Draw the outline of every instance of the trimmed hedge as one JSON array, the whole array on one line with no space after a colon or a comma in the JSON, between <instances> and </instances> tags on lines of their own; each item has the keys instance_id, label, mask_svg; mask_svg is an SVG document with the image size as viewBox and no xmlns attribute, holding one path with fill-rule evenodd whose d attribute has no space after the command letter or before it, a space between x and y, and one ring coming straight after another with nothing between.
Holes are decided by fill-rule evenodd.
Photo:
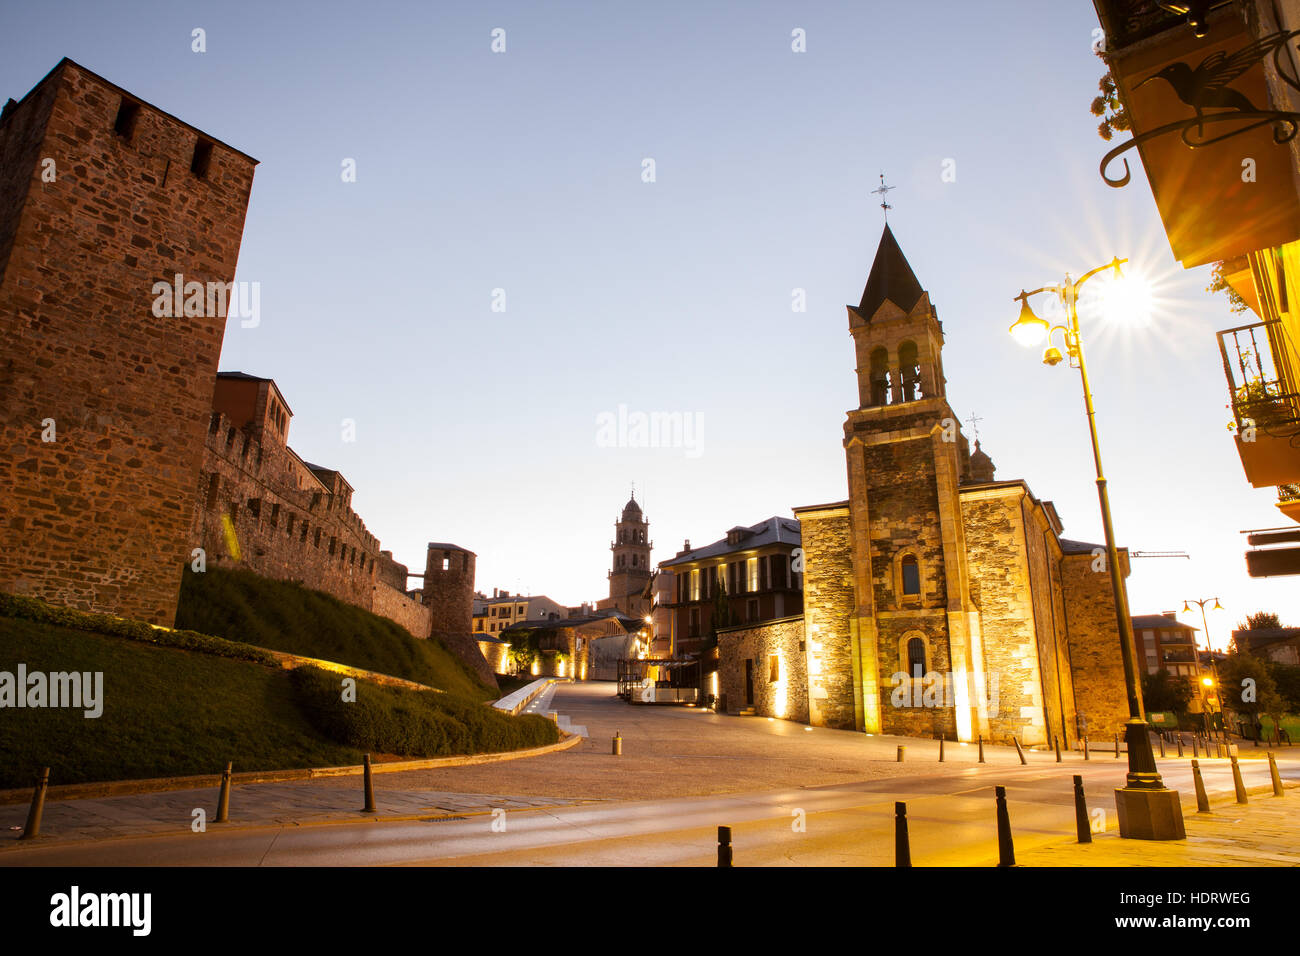
<instances>
[{"instance_id":1,"label":"trimmed hedge","mask_svg":"<svg viewBox=\"0 0 1300 956\"><path fill-rule=\"evenodd\" d=\"M263 648L189 630L175 630L161 629L144 622L50 605L37 599L0 592L0 617L15 618L45 624L125 638L155 645L195 651L275 667L279 666L277 660Z\"/></svg>"},{"instance_id":2,"label":"trimmed hedge","mask_svg":"<svg viewBox=\"0 0 1300 956\"><path fill-rule=\"evenodd\" d=\"M551 720L535 715L512 717L484 704L446 694L385 687L358 680L356 701L343 702L339 675L310 666L295 669L290 676L300 708L317 729L335 742L369 752L424 757L498 752L542 746L558 742L559 730Z\"/></svg>"}]
</instances>

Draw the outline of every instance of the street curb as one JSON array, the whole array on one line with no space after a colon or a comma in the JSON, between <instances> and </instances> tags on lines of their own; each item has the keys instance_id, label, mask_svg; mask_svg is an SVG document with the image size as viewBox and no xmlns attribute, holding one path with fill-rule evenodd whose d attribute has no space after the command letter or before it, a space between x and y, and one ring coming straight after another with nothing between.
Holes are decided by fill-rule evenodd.
<instances>
[{"instance_id":1,"label":"street curb","mask_svg":"<svg viewBox=\"0 0 1300 956\"><path fill-rule=\"evenodd\" d=\"M217 787L222 783L222 774L159 778L51 786L47 789L46 800L64 800L87 799ZM523 750L375 763L370 766L373 774L464 766L529 758L569 749L579 744L583 738L560 731L562 738L558 743ZM297 781L364 774L364 765L245 772L232 774L232 783L238 785ZM0 791L0 806L24 803L32 799L32 787Z\"/></svg>"}]
</instances>

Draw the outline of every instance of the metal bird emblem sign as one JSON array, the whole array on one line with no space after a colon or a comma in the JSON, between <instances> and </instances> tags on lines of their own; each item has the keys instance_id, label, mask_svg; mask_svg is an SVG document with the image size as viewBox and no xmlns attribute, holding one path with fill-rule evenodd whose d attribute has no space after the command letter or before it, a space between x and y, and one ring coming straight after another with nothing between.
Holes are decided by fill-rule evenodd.
<instances>
[{"instance_id":1,"label":"metal bird emblem sign","mask_svg":"<svg viewBox=\"0 0 1300 956\"><path fill-rule=\"evenodd\" d=\"M1268 35L1232 53L1220 50L1205 57L1194 67L1186 62L1175 62L1144 78L1133 87L1134 92L1155 81L1163 81L1192 113L1191 117L1147 130L1108 152L1101 161L1100 172L1107 184L1117 188L1129 183L1130 173L1127 159L1123 160L1123 176L1113 179L1106 174L1107 167L1124 152L1150 139L1176 132L1188 148L1203 147L1263 126L1272 125L1274 143L1288 143L1300 130L1300 113L1260 108L1245 94L1230 85L1271 55L1278 74L1288 85L1300 91L1300 83L1290 75L1282 60L1290 42L1300 36L1300 30ZM1231 123L1225 131L1207 131L1206 126Z\"/></svg>"}]
</instances>

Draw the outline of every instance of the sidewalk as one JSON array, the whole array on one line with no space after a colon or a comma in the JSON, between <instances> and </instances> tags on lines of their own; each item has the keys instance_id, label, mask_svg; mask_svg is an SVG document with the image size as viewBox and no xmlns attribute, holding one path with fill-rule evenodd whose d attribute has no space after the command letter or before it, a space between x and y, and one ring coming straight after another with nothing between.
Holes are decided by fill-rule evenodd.
<instances>
[{"instance_id":1,"label":"sidewalk","mask_svg":"<svg viewBox=\"0 0 1300 956\"><path fill-rule=\"evenodd\" d=\"M1271 788L1250 791L1248 804L1237 804L1234 798L1211 800L1212 811L1199 813L1184 806L1185 840L1170 841L1125 840L1119 836L1115 816L1110 814L1108 832L1093 834L1092 844L1081 844L1073 840L1016 852L1016 864L1025 867L1234 867L1300 866L1300 787L1287 786L1284 797L1273 797Z\"/></svg>"},{"instance_id":2,"label":"sidewalk","mask_svg":"<svg viewBox=\"0 0 1300 956\"><path fill-rule=\"evenodd\" d=\"M67 801L49 801L45 804L39 838L32 842L18 840L28 814L28 805L0 806L0 852L20 847L45 846L111 838L182 834L191 830L195 820L194 809L204 810L207 829L297 826L343 823L457 819L502 808L513 811L590 803L595 801L430 791L390 790L375 786L376 813L362 813L365 795L359 778L353 788L303 781L232 788L229 824L214 824L219 792L218 787Z\"/></svg>"}]
</instances>

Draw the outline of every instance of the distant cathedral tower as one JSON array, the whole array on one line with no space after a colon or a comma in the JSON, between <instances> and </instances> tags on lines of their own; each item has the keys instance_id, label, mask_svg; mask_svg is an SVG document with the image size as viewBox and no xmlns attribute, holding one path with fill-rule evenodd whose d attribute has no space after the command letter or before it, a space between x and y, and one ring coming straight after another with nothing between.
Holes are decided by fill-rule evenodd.
<instances>
[{"instance_id":1,"label":"distant cathedral tower","mask_svg":"<svg viewBox=\"0 0 1300 956\"><path fill-rule=\"evenodd\" d=\"M596 605L601 609L615 608L627 615L640 617L649 613L651 599L647 594L652 576L650 556L653 543L648 539L648 522L633 494L616 522L615 538L610 547L612 552L612 567L609 573L609 597Z\"/></svg>"}]
</instances>

